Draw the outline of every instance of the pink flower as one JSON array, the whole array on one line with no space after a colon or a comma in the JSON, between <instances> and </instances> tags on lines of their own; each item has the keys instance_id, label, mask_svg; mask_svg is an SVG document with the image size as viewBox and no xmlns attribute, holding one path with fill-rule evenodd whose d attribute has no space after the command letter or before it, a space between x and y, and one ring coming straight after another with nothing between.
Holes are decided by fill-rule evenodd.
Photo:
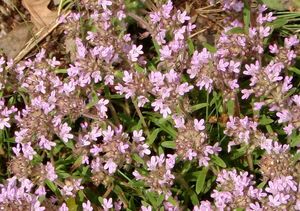
<instances>
[{"instance_id":1,"label":"pink flower","mask_svg":"<svg viewBox=\"0 0 300 211\"><path fill-rule=\"evenodd\" d=\"M121 142L118 147L118 148L121 153L125 153L127 151L125 150L129 148L129 145L127 144L123 144L125 143Z\"/></svg>"},{"instance_id":2,"label":"pink flower","mask_svg":"<svg viewBox=\"0 0 300 211\"><path fill-rule=\"evenodd\" d=\"M235 80L229 80L228 82L230 89L234 90L239 88L239 84L236 82L238 82L237 79L233 79Z\"/></svg>"},{"instance_id":3,"label":"pink flower","mask_svg":"<svg viewBox=\"0 0 300 211\"><path fill-rule=\"evenodd\" d=\"M126 18L126 16L123 10L119 10L117 13L117 16L119 20L121 20L125 18Z\"/></svg>"},{"instance_id":4,"label":"pink flower","mask_svg":"<svg viewBox=\"0 0 300 211\"><path fill-rule=\"evenodd\" d=\"M138 142L142 142L146 139L143 137L143 130L139 130L139 131L134 130L133 133L133 141Z\"/></svg>"},{"instance_id":5,"label":"pink flower","mask_svg":"<svg viewBox=\"0 0 300 211\"><path fill-rule=\"evenodd\" d=\"M175 128L185 128L185 124L184 126L185 121L183 116L175 115L172 116L172 117L175 123Z\"/></svg>"},{"instance_id":6,"label":"pink flower","mask_svg":"<svg viewBox=\"0 0 300 211\"><path fill-rule=\"evenodd\" d=\"M149 145L147 144L140 144L137 149L138 149L139 153L140 156L143 157L144 157L145 154L148 155L152 154L151 153L151 151L149 149Z\"/></svg>"},{"instance_id":7,"label":"pink flower","mask_svg":"<svg viewBox=\"0 0 300 211\"><path fill-rule=\"evenodd\" d=\"M39 186L37 190L36 188L35 194L37 194L39 196L45 196L46 195L46 191L44 186Z\"/></svg>"},{"instance_id":8,"label":"pink flower","mask_svg":"<svg viewBox=\"0 0 300 211\"><path fill-rule=\"evenodd\" d=\"M258 202L254 202L256 203L252 203L251 202L249 211L263 211L263 207L262 209L260 205Z\"/></svg>"},{"instance_id":9,"label":"pink flower","mask_svg":"<svg viewBox=\"0 0 300 211\"><path fill-rule=\"evenodd\" d=\"M0 129L3 130L6 126L6 128L10 128L11 124L10 126L9 121L11 119L8 118L0 118Z\"/></svg>"},{"instance_id":10,"label":"pink flower","mask_svg":"<svg viewBox=\"0 0 300 211\"><path fill-rule=\"evenodd\" d=\"M289 124L283 128L285 132L287 135L291 135L294 128L295 127L291 124Z\"/></svg>"},{"instance_id":11,"label":"pink flower","mask_svg":"<svg viewBox=\"0 0 300 211\"><path fill-rule=\"evenodd\" d=\"M64 202L61 207L60 206L59 211L69 211L69 210L66 204Z\"/></svg>"},{"instance_id":12,"label":"pink flower","mask_svg":"<svg viewBox=\"0 0 300 211\"><path fill-rule=\"evenodd\" d=\"M154 24L159 22L161 20L160 13L158 12L151 12L149 16L150 17L150 21Z\"/></svg>"},{"instance_id":13,"label":"pink flower","mask_svg":"<svg viewBox=\"0 0 300 211\"><path fill-rule=\"evenodd\" d=\"M183 24L185 21L190 20L190 17L186 15L188 13L185 11L181 13L179 9L177 12L177 18L179 22Z\"/></svg>"},{"instance_id":14,"label":"pink flower","mask_svg":"<svg viewBox=\"0 0 300 211\"><path fill-rule=\"evenodd\" d=\"M218 70L225 72L228 66L229 66L229 62L224 61L224 59L220 59L218 64L217 67Z\"/></svg>"},{"instance_id":15,"label":"pink flower","mask_svg":"<svg viewBox=\"0 0 300 211\"><path fill-rule=\"evenodd\" d=\"M272 54L276 54L279 53L278 45L276 44L272 44L274 45L269 45L269 49Z\"/></svg>"},{"instance_id":16,"label":"pink flower","mask_svg":"<svg viewBox=\"0 0 300 211\"><path fill-rule=\"evenodd\" d=\"M113 203L112 198L109 198L108 201L105 197L103 200L102 206L104 210L104 211L108 211L109 209L113 207Z\"/></svg>"},{"instance_id":17,"label":"pink flower","mask_svg":"<svg viewBox=\"0 0 300 211\"><path fill-rule=\"evenodd\" d=\"M172 51L169 47L168 45L164 45L162 48L162 49L159 50L160 54L160 60L163 61L167 59L171 58Z\"/></svg>"},{"instance_id":18,"label":"pink flower","mask_svg":"<svg viewBox=\"0 0 300 211\"><path fill-rule=\"evenodd\" d=\"M241 91L243 95L242 94L242 99L248 99L249 97L253 92L253 90L248 89L244 89Z\"/></svg>"},{"instance_id":19,"label":"pink flower","mask_svg":"<svg viewBox=\"0 0 300 211\"><path fill-rule=\"evenodd\" d=\"M71 127L69 127L67 123L65 123L59 126L59 128L60 132L59 130L59 135L65 143L69 141L68 140L73 138L74 136L70 133L69 132L71 131Z\"/></svg>"},{"instance_id":20,"label":"pink flower","mask_svg":"<svg viewBox=\"0 0 300 211\"><path fill-rule=\"evenodd\" d=\"M145 207L147 206L142 206L141 209L141 211L152 211L152 207L149 205L150 206Z\"/></svg>"},{"instance_id":21,"label":"pink flower","mask_svg":"<svg viewBox=\"0 0 300 211\"><path fill-rule=\"evenodd\" d=\"M168 0L168 2L166 4L162 5L162 9L161 14L162 12L163 17L167 19L170 18L170 14L173 8L173 4L171 0Z\"/></svg>"},{"instance_id":22,"label":"pink flower","mask_svg":"<svg viewBox=\"0 0 300 211\"><path fill-rule=\"evenodd\" d=\"M96 106L96 107L99 112L100 118L107 118L107 114L106 113L108 110L106 105L108 105L109 101L108 99L103 99L103 98L99 100Z\"/></svg>"},{"instance_id":23,"label":"pink flower","mask_svg":"<svg viewBox=\"0 0 300 211\"><path fill-rule=\"evenodd\" d=\"M166 105L164 104L162 99L159 99L157 100L150 105L153 107L154 107L154 111L158 111L158 109L163 116L165 119L170 113L171 115L171 111L170 108Z\"/></svg>"},{"instance_id":24,"label":"pink flower","mask_svg":"<svg viewBox=\"0 0 300 211\"><path fill-rule=\"evenodd\" d=\"M102 133L104 142L110 141L114 135L114 131L112 130L111 126L108 126L108 129L103 131Z\"/></svg>"},{"instance_id":25,"label":"pink flower","mask_svg":"<svg viewBox=\"0 0 300 211\"><path fill-rule=\"evenodd\" d=\"M48 63L51 67L55 68L55 67L60 65L61 63L60 62L56 60L56 57L52 57L54 58L47 60Z\"/></svg>"},{"instance_id":26,"label":"pink flower","mask_svg":"<svg viewBox=\"0 0 300 211\"><path fill-rule=\"evenodd\" d=\"M87 51L83 44L81 39L80 38L76 38L75 42L76 42L77 49L77 53L79 58L84 58L87 52Z\"/></svg>"},{"instance_id":27,"label":"pink flower","mask_svg":"<svg viewBox=\"0 0 300 211\"><path fill-rule=\"evenodd\" d=\"M82 204L83 211L93 211L93 206L92 208L91 203L88 199L87 202Z\"/></svg>"},{"instance_id":28,"label":"pink flower","mask_svg":"<svg viewBox=\"0 0 300 211\"><path fill-rule=\"evenodd\" d=\"M271 27L267 26L267 27L260 26L259 29L259 34L261 38L264 38L269 36L271 32Z\"/></svg>"},{"instance_id":29,"label":"pink flower","mask_svg":"<svg viewBox=\"0 0 300 211\"><path fill-rule=\"evenodd\" d=\"M300 95L295 95L292 97L293 103L294 101L297 105L298 106L300 107Z\"/></svg>"},{"instance_id":30,"label":"pink flower","mask_svg":"<svg viewBox=\"0 0 300 211\"><path fill-rule=\"evenodd\" d=\"M109 174L112 174L116 171L117 167L116 163L112 161L114 160L110 159L109 159L104 166L104 169L107 170L108 170Z\"/></svg>"},{"instance_id":31,"label":"pink flower","mask_svg":"<svg viewBox=\"0 0 300 211\"><path fill-rule=\"evenodd\" d=\"M204 119L199 120L195 119L194 122L194 128L198 131L203 131L205 128L205 123Z\"/></svg>"},{"instance_id":32,"label":"pink flower","mask_svg":"<svg viewBox=\"0 0 300 211\"><path fill-rule=\"evenodd\" d=\"M280 111L282 112L278 112L277 111L276 116L279 117L278 123L283 123L287 122L291 120L292 116L289 111L285 109L285 110Z\"/></svg>"},{"instance_id":33,"label":"pink flower","mask_svg":"<svg viewBox=\"0 0 300 211\"><path fill-rule=\"evenodd\" d=\"M273 207L279 207L277 206L281 205L280 198L280 194L276 194L275 196L271 195L268 196L269 201L268 204Z\"/></svg>"},{"instance_id":34,"label":"pink flower","mask_svg":"<svg viewBox=\"0 0 300 211\"><path fill-rule=\"evenodd\" d=\"M142 48L144 47L141 45L138 46L138 47L135 45L134 44L129 52L128 57L132 62L135 62L139 59L136 59L140 56L139 55L143 54Z\"/></svg>"},{"instance_id":35,"label":"pink flower","mask_svg":"<svg viewBox=\"0 0 300 211\"><path fill-rule=\"evenodd\" d=\"M193 211L213 211L212 206L211 208L211 203L208 201L201 201L201 204L198 206L194 206Z\"/></svg>"},{"instance_id":36,"label":"pink flower","mask_svg":"<svg viewBox=\"0 0 300 211\"><path fill-rule=\"evenodd\" d=\"M47 171L46 175L47 179L50 179L48 180L53 181L58 178L57 174L55 172L54 166L49 162L48 161L45 167L46 173Z\"/></svg>"},{"instance_id":37,"label":"pink flower","mask_svg":"<svg viewBox=\"0 0 300 211\"><path fill-rule=\"evenodd\" d=\"M29 159L30 160L32 160L34 155L37 154L31 146L31 143L27 143L22 145L22 149L24 156L25 157Z\"/></svg>"},{"instance_id":38,"label":"pink flower","mask_svg":"<svg viewBox=\"0 0 300 211\"><path fill-rule=\"evenodd\" d=\"M229 64L229 70L233 71L231 72L239 73L240 72L240 68L239 70L241 63L240 62L236 62L232 60L231 60Z\"/></svg>"},{"instance_id":39,"label":"pink flower","mask_svg":"<svg viewBox=\"0 0 300 211\"><path fill-rule=\"evenodd\" d=\"M112 75L106 75L104 79L105 81L105 85L113 85L114 83L114 76Z\"/></svg>"},{"instance_id":40,"label":"pink flower","mask_svg":"<svg viewBox=\"0 0 300 211\"><path fill-rule=\"evenodd\" d=\"M188 149L188 150L185 155L186 158L188 158L188 160L193 160L196 156L197 158L197 153L191 149Z\"/></svg>"},{"instance_id":41,"label":"pink flower","mask_svg":"<svg viewBox=\"0 0 300 211\"><path fill-rule=\"evenodd\" d=\"M112 5L112 1L108 0L98 0L98 5L101 5L105 11L106 9L107 11L107 6L111 6Z\"/></svg>"},{"instance_id":42,"label":"pink flower","mask_svg":"<svg viewBox=\"0 0 300 211\"><path fill-rule=\"evenodd\" d=\"M295 46L299 44L299 38L298 40L297 35L294 35L288 38L285 38L284 42L285 46L287 49L293 47L291 46Z\"/></svg>"},{"instance_id":43,"label":"pink flower","mask_svg":"<svg viewBox=\"0 0 300 211\"><path fill-rule=\"evenodd\" d=\"M174 39L177 41L184 40L184 34L186 31L186 26L185 26L181 27L181 28L174 31Z\"/></svg>"},{"instance_id":44,"label":"pink flower","mask_svg":"<svg viewBox=\"0 0 300 211\"><path fill-rule=\"evenodd\" d=\"M52 147L56 146L56 143L54 142L52 142L47 139L42 135L43 136L40 136L39 146L43 149L51 150Z\"/></svg>"},{"instance_id":45,"label":"pink flower","mask_svg":"<svg viewBox=\"0 0 300 211\"><path fill-rule=\"evenodd\" d=\"M139 180L143 179L143 178L138 171L134 170L132 174L134 175L137 180Z\"/></svg>"},{"instance_id":46,"label":"pink flower","mask_svg":"<svg viewBox=\"0 0 300 211\"><path fill-rule=\"evenodd\" d=\"M186 93L187 93L194 88L193 87L193 86L188 84L187 82L186 82L182 84L177 87L176 90L177 93L182 96Z\"/></svg>"},{"instance_id":47,"label":"pink flower","mask_svg":"<svg viewBox=\"0 0 300 211\"><path fill-rule=\"evenodd\" d=\"M140 96L137 98L138 102L138 107L142 107L148 102L150 102L149 99L144 96Z\"/></svg>"},{"instance_id":48,"label":"pink flower","mask_svg":"<svg viewBox=\"0 0 300 211\"><path fill-rule=\"evenodd\" d=\"M255 102L254 105L254 110L259 111L262 107L263 106L265 105L265 102Z\"/></svg>"},{"instance_id":49,"label":"pink flower","mask_svg":"<svg viewBox=\"0 0 300 211\"><path fill-rule=\"evenodd\" d=\"M289 91L293 86L291 83L291 82L293 78L292 76L288 77L290 76L286 76L284 79L284 81L282 87L282 92L285 93Z\"/></svg>"}]
</instances>

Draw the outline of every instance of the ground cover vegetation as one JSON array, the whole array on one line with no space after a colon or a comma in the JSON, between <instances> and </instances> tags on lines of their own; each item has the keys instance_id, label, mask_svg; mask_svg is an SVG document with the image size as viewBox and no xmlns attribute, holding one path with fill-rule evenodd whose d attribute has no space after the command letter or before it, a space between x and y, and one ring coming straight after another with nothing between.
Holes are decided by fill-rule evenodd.
<instances>
[{"instance_id":1,"label":"ground cover vegetation","mask_svg":"<svg viewBox=\"0 0 300 211\"><path fill-rule=\"evenodd\" d=\"M298 33L300 29L299 0L223 0L219 1L207 0L50 0L4 0L0 5L0 193L0 210L11 211L139 210L146 211L166 210L170 211L183 210L199 211L222 210L250 211L277 210L300 210L300 69Z\"/></svg>"}]
</instances>

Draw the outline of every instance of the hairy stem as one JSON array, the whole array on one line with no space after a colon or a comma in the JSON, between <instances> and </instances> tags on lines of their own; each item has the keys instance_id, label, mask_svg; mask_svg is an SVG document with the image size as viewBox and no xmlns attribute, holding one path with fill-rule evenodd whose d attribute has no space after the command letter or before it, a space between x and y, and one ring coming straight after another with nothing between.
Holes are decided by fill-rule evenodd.
<instances>
[{"instance_id":1,"label":"hairy stem","mask_svg":"<svg viewBox=\"0 0 300 211\"><path fill-rule=\"evenodd\" d=\"M144 131L147 137L149 137L150 133L148 127L142 114L140 109L137 104L136 99L131 98L134 105L136 111L140 119L143 126Z\"/></svg>"}]
</instances>

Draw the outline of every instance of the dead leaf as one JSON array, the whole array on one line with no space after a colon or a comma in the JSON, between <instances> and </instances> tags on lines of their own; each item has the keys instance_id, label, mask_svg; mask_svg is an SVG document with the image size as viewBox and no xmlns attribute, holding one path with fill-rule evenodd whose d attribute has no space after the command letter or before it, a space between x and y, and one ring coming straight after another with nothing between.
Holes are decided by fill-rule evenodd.
<instances>
[{"instance_id":1,"label":"dead leaf","mask_svg":"<svg viewBox=\"0 0 300 211\"><path fill-rule=\"evenodd\" d=\"M56 20L58 16L58 14L56 11L52 11L48 9L48 6L50 2L50 0L22 0L22 3L24 7L28 10L31 16L31 20L37 29L40 29L46 26L48 26Z\"/></svg>"},{"instance_id":2,"label":"dead leaf","mask_svg":"<svg viewBox=\"0 0 300 211\"><path fill-rule=\"evenodd\" d=\"M22 49L32 36L31 32L33 27L33 25L28 23L24 23L19 25L18 25L10 32L0 39L0 47L9 59L13 59Z\"/></svg>"},{"instance_id":3,"label":"dead leaf","mask_svg":"<svg viewBox=\"0 0 300 211\"><path fill-rule=\"evenodd\" d=\"M71 61L75 61L76 57L76 44L75 39L71 37L68 37L66 38L64 43L65 43L66 52L69 53L70 53L70 55Z\"/></svg>"},{"instance_id":4,"label":"dead leaf","mask_svg":"<svg viewBox=\"0 0 300 211\"><path fill-rule=\"evenodd\" d=\"M61 0L53 0L54 5L57 5L55 6L59 5Z\"/></svg>"}]
</instances>

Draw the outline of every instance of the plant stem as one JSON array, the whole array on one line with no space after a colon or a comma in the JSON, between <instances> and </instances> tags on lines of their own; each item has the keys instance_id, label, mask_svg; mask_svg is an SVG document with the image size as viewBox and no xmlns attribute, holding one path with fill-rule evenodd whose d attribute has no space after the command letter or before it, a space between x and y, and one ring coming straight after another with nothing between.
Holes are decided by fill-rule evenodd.
<instances>
[{"instance_id":1,"label":"plant stem","mask_svg":"<svg viewBox=\"0 0 300 211\"><path fill-rule=\"evenodd\" d=\"M251 153L247 153L247 162L250 170L253 171L254 169L253 163L253 159Z\"/></svg>"},{"instance_id":2,"label":"plant stem","mask_svg":"<svg viewBox=\"0 0 300 211\"><path fill-rule=\"evenodd\" d=\"M117 126L118 125L119 126L120 125L120 121L116 111L114 107L110 101L108 105L108 106L111 112L113 118Z\"/></svg>"},{"instance_id":3,"label":"plant stem","mask_svg":"<svg viewBox=\"0 0 300 211\"><path fill-rule=\"evenodd\" d=\"M142 114L140 109L137 104L135 99L131 98L134 105L136 111L140 119L143 126L144 131L147 137L149 137L150 133L148 127Z\"/></svg>"}]
</instances>

